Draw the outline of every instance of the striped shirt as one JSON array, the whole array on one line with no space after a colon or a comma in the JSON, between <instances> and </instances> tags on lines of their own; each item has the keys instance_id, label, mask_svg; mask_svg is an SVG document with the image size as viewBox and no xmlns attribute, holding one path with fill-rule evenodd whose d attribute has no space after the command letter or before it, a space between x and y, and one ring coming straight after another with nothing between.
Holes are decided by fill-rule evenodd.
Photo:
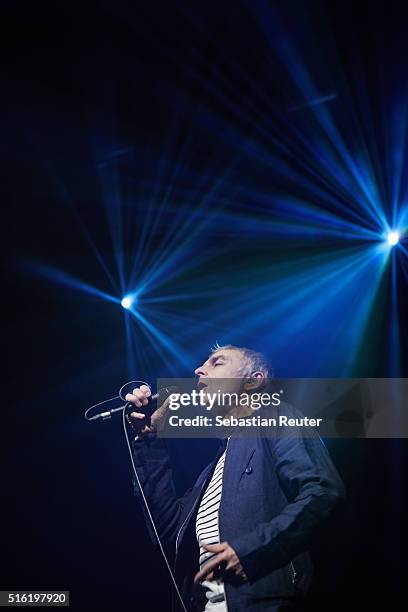
<instances>
[{"instance_id":1,"label":"striped shirt","mask_svg":"<svg viewBox=\"0 0 408 612\"><path fill-rule=\"evenodd\" d=\"M225 458L225 450L218 461L213 473L212 477L202 498L198 511L196 521L196 531L200 552L199 562L200 568L218 553L206 551L203 547L204 544L220 544L219 525L219 509L222 492L222 487L223 473ZM218 603L216 608L216 602L221 602L225 603L224 594L224 589L222 581L204 581L204 586L208 587L207 597L209 601L205 609L211 610L215 608L221 612L227 608Z\"/></svg>"}]
</instances>

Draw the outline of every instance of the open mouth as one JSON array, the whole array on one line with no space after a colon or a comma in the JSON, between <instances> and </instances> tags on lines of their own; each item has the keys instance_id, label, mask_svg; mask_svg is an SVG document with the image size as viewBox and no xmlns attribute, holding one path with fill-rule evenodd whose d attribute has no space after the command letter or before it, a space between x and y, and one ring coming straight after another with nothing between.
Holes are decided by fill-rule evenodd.
<instances>
[{"instance_id":1,"label":"open mouth","mask_svg":"<svg viewBox=\"0 0 408 612\"><path fill-rule=\"evenodd\" d=\"M200 390L208 386L206 385L208 384L203 383L205 382L199 381L198 380L197 387Z\"/></svg>"}]
</instances>

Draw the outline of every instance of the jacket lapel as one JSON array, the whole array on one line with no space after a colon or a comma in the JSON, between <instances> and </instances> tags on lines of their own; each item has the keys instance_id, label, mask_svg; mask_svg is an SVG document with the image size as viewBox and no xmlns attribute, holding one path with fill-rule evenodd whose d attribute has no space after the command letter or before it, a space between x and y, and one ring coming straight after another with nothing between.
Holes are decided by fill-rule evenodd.
<instances>
[{"instance_id":1,"label":"jacket lapel","mask_svg":"<svg viewBox=\"0 0 408 612\"><path fill-rule=\"evenodd\" d=\"M238 484L246 469L255 451L256 447L254 440L250 438L236 437L232 436L229 440L225 439L222 442L214 459L205 469L202 475L202 481L198 489L197 495L193 501L188 518L185 522L179 536L180 543L187 528L192 520L196 515L195 511L209 483L218 460L226 449L226 453L223 477L223 487L219 513L221 518L221 508L224 515L228 515L228 505L236 503L236 491ZM221 520L220 521L220 534L221 532Z\"/></svg>"}]
</instances>

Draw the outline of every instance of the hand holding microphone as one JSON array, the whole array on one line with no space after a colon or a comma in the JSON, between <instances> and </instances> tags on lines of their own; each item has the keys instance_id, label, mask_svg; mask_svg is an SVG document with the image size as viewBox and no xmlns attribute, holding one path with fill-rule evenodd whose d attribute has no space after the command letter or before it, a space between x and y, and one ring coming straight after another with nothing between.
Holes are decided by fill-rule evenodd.
<instances>
[{"instance_id":1,"label":"hand holding microphone","mask_svg":"<svg viewBox=\"0 0 408 612\"><path fill-rule=\"evenodd\" d=\"M126 401L132 404L137 408L141 408L142 411L133 411L128 414L127 417L128 422L137 433L140 436L156 432L161 422L165 417L167 413L170 399L168 395L165 400L150 416L145 414L150 410L143 410L144 408L148 407L151 396L151 389L146 385L142 385L132 390L132 393L128 393L125 397Z\"/></svg>"},{"instance_id":2,"label":"hand holding microphone","mask_svg":"<svg viewBox=\"0 0 408 612\"><path fill-rule=\"evenodd\" d=\"M106 404L117 398L110 398L92 406L86 410L84 417L87 421L110 420L114 414L121 414L125 413L126 421L140 434L145 434L156 431L161 420L165 418L168 411L171 396L178 393L178 386L171 386L160 388L153 396L148 384L143 381L131 381L124 384L119 391L119 397L127 404L89 416L89 413L99 406ZM132 392L125 395L125 388L131 388L130 385L140 383L139 387L134 388ZM133 411L134 406L137 408L142 408L143 411ZM147 423L146 417L148 417L149 422Z\"/></svg>"}]
</instances>

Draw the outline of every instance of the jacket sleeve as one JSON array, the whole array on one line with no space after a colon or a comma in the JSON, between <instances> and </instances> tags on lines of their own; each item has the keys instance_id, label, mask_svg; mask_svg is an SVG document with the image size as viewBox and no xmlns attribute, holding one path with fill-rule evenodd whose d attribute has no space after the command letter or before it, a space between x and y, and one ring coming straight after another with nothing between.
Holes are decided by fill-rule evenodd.
<instances>
[{"instance_id":1,"label":"jacket sleeve","mask_svg":"<svg viewBox=\"0 0 408 612\"><path fill-rule=\"evenodd\" d=\"M316 528L331 512L340 500L345 497L345 490L339 475L330 458L324 443L318 435L311 437L303 437L296 432L272 439L265 439L265 443L271 452L271 460L274 464L279 482L288 502L281 513L267 522L262 522L253 530L229 542L239 558L245 572L251 582L290 562L295 556L308 548Z\"/></svg>"},{"instance_id":2,"label":"jacket sleeve","mask_svg":"<svg viewBox=\"0 0 408 612\"><path fill-rule=\"evenodd\" d=\"M192 489L188 490L183 497L178 499L173 480L170 459L163 439L158 438L156 434L150 433L142 438L132 441L132 454L134 463L143 492L142 494L138 483L133 473L133 484L135 496L140 499L150 536L153 542L157 545L157 540L144 499L147 501L153 520L162 543L174 542L177 536L180 518L187 499Z\"/></svg>"}]
</instances>

